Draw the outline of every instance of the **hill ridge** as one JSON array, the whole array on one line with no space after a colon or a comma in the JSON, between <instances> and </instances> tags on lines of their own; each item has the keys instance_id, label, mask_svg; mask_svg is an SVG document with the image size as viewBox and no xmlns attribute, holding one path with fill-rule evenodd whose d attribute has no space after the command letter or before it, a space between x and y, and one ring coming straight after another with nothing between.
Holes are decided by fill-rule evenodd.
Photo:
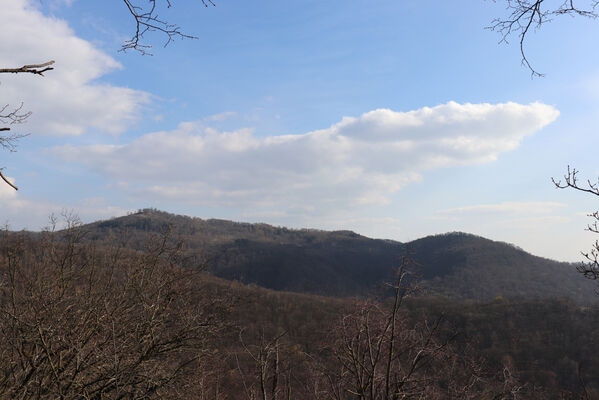
<instances>
[{"instance_id":1,"label":"hill ridge","mask_svg":"<svg viewBox=\"0 0 599 400\"><path fill-rule=\"evenodd\" d=\"M586 280L576 272L573 264L556 261L533 255L513 244L489 239L471 233L455 231L427 236L405 243L384 239L373 239L348 230L333 231L288 228L261 223L236 222L222 219L204 219L173 214L153 209L144 209L129 215L84 225L90 231L92 240L101 240L107 237L108 232L128 230L132 245L140 244L149 233L162 231L170 224L174 233L188 243L188 251L208 262L209 271L219 277L258 285L266 288L331 296L364 296L380 290L383 282L391 280L400 257L408 252L413 252L413 258L420 266L417 272L421 285L427 293L462 300L487 301L499 296L505 297L544 298L567 297L582 303L596 301L594 283Z\"/></svg>"}]
</instances>

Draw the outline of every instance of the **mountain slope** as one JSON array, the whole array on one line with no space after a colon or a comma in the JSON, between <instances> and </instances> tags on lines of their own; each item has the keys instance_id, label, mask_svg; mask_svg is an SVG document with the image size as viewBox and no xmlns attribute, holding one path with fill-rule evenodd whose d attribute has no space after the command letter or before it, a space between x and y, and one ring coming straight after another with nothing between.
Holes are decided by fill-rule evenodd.
<instances>
[{"instance_id":1,"label":"mountain slope","mask_svg":"<svg viewBox=\"0 0 599 400\"><path fill-rule=\"evenodd\" d=\"M407 244L421 265L423 286L431 292L456 299L490 300L496 297L547 298L567 297L580 302L593 302L598 300L595 291L596 285L579 274L573 264L560 262L532 255L510 244L493 241L473 235L461 233L453 233L426 237Z\"/></svg>"},{"instance_id":2,"label":"mountain slope","mask_svg":"<svg viewBox=\"0 0 599 400\"><path fill-rule=\"evenodd\" d=\"M210 272L219 277L259 285L267 288L332 296L363 296L381 291L384 282L390 281L402 255L408 254L419 264L414 270L425 292L456 299L486 301L499 296L508 297L544 298L567 297L580 302L597 301L594 282L586 281L572 265L534 256L512 245L462 233L454 233L431 236L407 243L368 238L349 231L296 230L262 224L239 223L220 220L206 220L174 215L153 210L144 210L135 214L86 225L91 240L109 240L116 235L126 235L132 247L139 246L151 235L165 230L169 225L173 234L187 243L196 265L202 260Z\"/></svg>"}]
</instances>

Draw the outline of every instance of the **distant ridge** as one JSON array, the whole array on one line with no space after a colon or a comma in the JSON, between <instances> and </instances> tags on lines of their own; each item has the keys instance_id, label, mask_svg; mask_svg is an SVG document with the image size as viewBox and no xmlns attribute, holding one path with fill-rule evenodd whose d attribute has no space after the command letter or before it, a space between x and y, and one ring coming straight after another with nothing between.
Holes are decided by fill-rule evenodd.
<instances>
[{"instance_id":1,"label":"distant ridge","mask_svg":"<svg viewBox=\"0 0 599 400\"><path fill-rule=\"evenodd\" d=\"M348 231L326 231L310 229L291 229L259 223L255 224L215 219L206 220L172 214L152 209L145 209L129 215L85 225L90 240L106 240L114 234L127 232L131 247L140 246L149 234L158 232L170 226L174 234L188 243L189 251L198 260L205 260L209 272L219 277L258 285L266 288L331 296L364 296L380 292L384 282L391 280L401 255L409 253L418 265L414 270L425 293L461 300L489 301L498 297L519 298L568 298L581 303L598 302L594 284L575 271L575 265L534 256L513 245L461 232L433 235L406 243L382 239L373 239Z\"/></svg>"}]
</instances>

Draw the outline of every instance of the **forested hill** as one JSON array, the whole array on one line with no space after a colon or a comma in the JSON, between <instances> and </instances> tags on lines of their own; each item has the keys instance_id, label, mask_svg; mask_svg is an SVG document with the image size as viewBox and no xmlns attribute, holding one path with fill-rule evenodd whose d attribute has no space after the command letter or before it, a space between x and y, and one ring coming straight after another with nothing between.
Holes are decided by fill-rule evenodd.
<instances>
[{"instance_id":1,"label":"forested hill","mask_svg":"<svg viewBox=\"0 0 599 400\"><path fill-rule=\"evenodd\" d=\"M425 292L462 300L491 300L497 297L540 298L566 297L582 303L596 302L595 283L584 279L575 269L574 265L534 256L512 245L464 233L452 233L432 236L406 243L368 238L349 231L296 230L262 224L240 223L222 220L191 218L153 210L144 210L127 216L85 225L90 240L108 240L125 236L132 247L141 246L149 235L163 231L169 226L174 235L186 242L195 265L203 265L216 276L274 289L334 296L362 296L380 293L385 283L391 279L402 255L409 254L416 262L415 272Z\"/></svg>"}]
</instances>

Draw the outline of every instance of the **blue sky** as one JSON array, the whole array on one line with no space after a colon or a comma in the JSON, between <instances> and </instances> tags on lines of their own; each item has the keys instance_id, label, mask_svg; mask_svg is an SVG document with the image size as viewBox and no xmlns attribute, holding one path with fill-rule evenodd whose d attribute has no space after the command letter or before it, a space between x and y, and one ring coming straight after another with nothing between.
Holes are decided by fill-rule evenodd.
<instances>
[{"instance_id":1,"label":"blue sky","mask_svg":"<svg viewBox=\"0 0 599 400\"><path fill-rule=\"evenodd\" d=\"M521 63L516 37L501 45L499 35L483 28L506 12L502 1L455 1L244 2L228 1L206 8L200 2L176 1L171 9L161 9L159 14L199 39L178 41L164 48L162 35L149 35L153 56L117 52L134 28L122 1L93 2L77 0L1 0L3 12L0 16L0 65L10 67L56 59L56 69L45 76L1 76L0 94L4 103L23 104L33 113L26 124L12 127L15 132L31 134L20 142L17 153L2 153L4 171L20 188L19 193L0 186L0 217L14 229L41 229L50 214L72 209L86 222L149 207L193 216L326 229L350 229L366 235L404 241L446 231L464 231L515 244L535 254L575 262L595 238L583 229L589 221L585 214L597 208L596 198L554 188L549 178L560 176L571 163L592 179L599 175L596 158L599 99L599 56L593 51L599 27L596 22L571 18L556 20L530 35L526 50L535 67L547 76L533 79Z\"/></svg>"}]
</instances>

